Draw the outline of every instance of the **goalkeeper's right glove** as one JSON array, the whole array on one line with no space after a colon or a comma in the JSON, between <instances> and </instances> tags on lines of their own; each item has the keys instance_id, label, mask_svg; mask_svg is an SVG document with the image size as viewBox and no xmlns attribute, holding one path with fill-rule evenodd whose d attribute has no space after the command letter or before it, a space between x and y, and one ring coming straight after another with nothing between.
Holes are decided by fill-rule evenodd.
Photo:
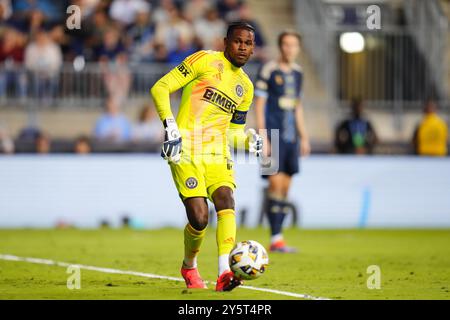
<instances>
[{"instance_id":1,"label":"goalkeeper's right glove","mask_svg":"<svg viewBox=\"0 0 450 320\"><path fill-rule=\"evenodd\" d=\"M181 159L182 143L181 135L177 125L175 119L171 118L166 118L163 123L165 128L165 140L162 146L161 155L164 159L174 163L178 163Z\"/></svg>"},{"instance_id":2,"label":"goalkeeper's right glove","mask_svg":"<svg viewBox=\"0 0 450 320\"><path fill-rule=\"evenodd\" d=\"M260 156L263 150L263 139L260 135L255 132L257 131L253 129L249 129L245 132L248 138L249 150L249 152L254 154L258 157Z\"/></svg>"}]
</instances>

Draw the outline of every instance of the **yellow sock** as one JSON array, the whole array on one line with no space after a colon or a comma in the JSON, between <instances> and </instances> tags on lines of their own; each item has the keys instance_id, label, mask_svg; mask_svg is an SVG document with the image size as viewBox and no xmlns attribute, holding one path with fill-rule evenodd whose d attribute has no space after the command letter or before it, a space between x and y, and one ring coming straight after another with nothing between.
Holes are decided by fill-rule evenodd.
<instances>
[{"instance_id":1,"label":"yellow sock","mask_svg":"<svg viewBox=\"0 0 450 320\"><path fill-rule=\"evenodd\" d=\"M200 248L202 242L206 232L206 228L200 231L195 229L188 223L184 230L184 244L185 252L184 263L185 267L192 268L197 267L197 263L196 258Z\"/></svg>"},{"instance_id":2,"label":"yellow sock","mask_svg":"<svg viewBox=\"0 0 450 320\"><path fill-rule=\"evenodd\" d=\"M236 230L235 211L232 209L225 209L217 212L217 224L216 239L218 248L219 262L219 275L221 275L224 271L229 269L228 260L228 256L234 246L236 234Z\"/></svg>"}]
</instances>

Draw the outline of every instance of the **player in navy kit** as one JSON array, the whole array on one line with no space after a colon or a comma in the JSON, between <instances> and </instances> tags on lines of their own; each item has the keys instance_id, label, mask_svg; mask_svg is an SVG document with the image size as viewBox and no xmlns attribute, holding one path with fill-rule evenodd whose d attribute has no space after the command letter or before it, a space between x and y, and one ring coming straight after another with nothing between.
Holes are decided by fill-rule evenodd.
<instances>
[{"instance_id":1,"label":"player in navy kit","mask_svg":"<svg viewBox=\"0 0 450 320\"><path fill-rule=\"evenodd\" d=\"M270 252L296 252L295 248L287 246L282 235L282 224L287 212L289 212L291 205L287 200L292 176L299 172L299 155L307 156L310 152L310 144L304 121L303 108L301 102L303 75L301 68L295 61L300 51L300 35L293 31L285 31L278 36L278 44L280 55L278 60L271 61L262 66L257 79L255 89L255 104L258 129L267 129L267 137L263 153L266 158L271 155L271 145L279 142L279 154L272 157L272 161L278 161L278 172L273 175L267 176L269 182L268 191L267 211L271 230L271 241ZM279 135L276 142L273 130L279 130Z\"/></svg>"}]
</instances>

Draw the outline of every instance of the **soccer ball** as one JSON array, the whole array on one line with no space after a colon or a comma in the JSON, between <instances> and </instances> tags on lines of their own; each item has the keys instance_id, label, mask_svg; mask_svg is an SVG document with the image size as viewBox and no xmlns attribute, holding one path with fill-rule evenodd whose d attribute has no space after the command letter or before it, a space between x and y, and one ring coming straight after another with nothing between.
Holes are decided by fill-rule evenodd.
<instances>
[{"instance_id":1,"label":"soccer ball","mask_svg":"<svg viewBox=\"0 0 450 320\"><path fill-rule=\"evenodd\" d=\"M267 251L261 244L253 240L248 240L237 243L229 255L229 261L230 267L236 278L244 280L252 280L261 276L265 271L269 262Z\"/></svg>"}]
</instances>

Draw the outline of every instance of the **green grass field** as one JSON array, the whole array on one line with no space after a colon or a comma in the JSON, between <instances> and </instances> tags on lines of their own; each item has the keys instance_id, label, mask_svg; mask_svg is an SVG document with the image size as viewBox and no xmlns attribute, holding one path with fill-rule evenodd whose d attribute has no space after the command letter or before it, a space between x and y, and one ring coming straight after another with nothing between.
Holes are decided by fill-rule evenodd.
<instances>
[{"instance_id":1,"label":"green grass field","mask_svg":"<svg viewBox=\"0 0 450 320\"><path fill-rule=\"evenodd\" d=\"M450 230L307 230L287 229L286 236L290 243L301 249L301 253L292 255L270 254L270 265L265 275L255 281L247 281L246 285L292 292L333 299L450 299ZM93 266L136 271L161 275L179 277L179 269L183 251L182 231L174 229L162 229L151 231L117 230L0 230L0 254L9 254L18 256L50 259ZM170 280L152 279L137 276L103 273L95 271L81 270L81 290L68 290L66 284L68 276L65 267L0 260L0 299L231 299L290 299L290 297L240 288L228 293L215 293L211 284L208 290L185 290L184 283ZM206 280L215 281L217 269L216 262L215 229L210 228L199 256L199 270ZM366 283L368 276L366 270L369 265L378 265L381 269L381 289L368 290ZM237 240L253 239L265 244L268 237L266 229L240 229Z\"/></svg>"}]
</instances>

